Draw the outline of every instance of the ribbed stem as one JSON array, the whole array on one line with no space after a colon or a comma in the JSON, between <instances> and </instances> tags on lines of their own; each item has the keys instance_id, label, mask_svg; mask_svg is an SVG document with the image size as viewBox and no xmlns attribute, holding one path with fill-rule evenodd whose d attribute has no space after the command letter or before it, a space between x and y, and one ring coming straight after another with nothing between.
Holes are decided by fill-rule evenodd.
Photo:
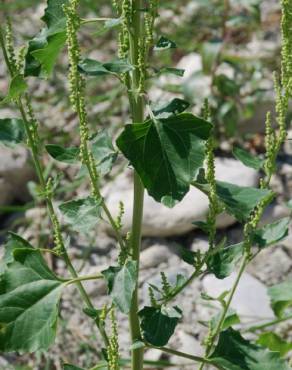
<instances>
[{"instance_id":1,"label":"ribbed stem","mask_svg":"<svg viewBox=\"0 0 292 370\"><path fill-rule=\"evenodd\" d=\"M144 119L144 100L140 93L138 92L139 88L140 72L138 67L139 51L139 41L143 35L143 25L141 12L142 6L142 0L135 0L133 3L134 12L132 22L132 32L130 35L130 57L132 65L136 67L132 74L131 85L131 99L130 99L133 123L142 123ZM136 261L138 273L137 282L139 277L139 267L141 240L141 234L143 214L144 187L138 175L135 170L134 175L134 200L131 239L131 249L133 261ZM131 337L133 342L141 338L140 327L138 313L138 305L139 301L138 292L138 285L134 292L129 317ZM144 352L143 348L132 349L132 370L143 370L143 360Z\"/></svg>"}]
</instances>

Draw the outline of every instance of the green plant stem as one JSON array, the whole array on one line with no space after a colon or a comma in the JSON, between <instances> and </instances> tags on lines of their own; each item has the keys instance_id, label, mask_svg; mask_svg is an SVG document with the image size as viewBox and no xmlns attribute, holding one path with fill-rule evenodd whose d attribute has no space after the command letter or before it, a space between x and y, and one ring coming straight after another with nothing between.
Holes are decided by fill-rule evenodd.
<instances>
[{"instance_id":1,"label":"green plant stem","mask_svg":"<svg viewBox=\"0 0 292 370\"><path fill-rule=\"evenodd\" d=\"M92 167L92 163L90 160L90 151L87 141L84 142L85 160L85 165L88 171L89 176L91 181L91 185L94 193L101 201L101 205L106 216L114 232L119 244L121 248L125 247L124 241L119 229L106 204L104 199L101 194L98 184L95 171ZM80 109L81 104L80 103L80 98L79 94L76 94L77 100L77 114L80 122L82 122L82 113Z\"/></svg>"},{"instance_id":2,"label":"green plant stem","mask_svg":"<svg viewBox=\"0 0 292 370\"><path fill-rule=\"evenodd\" d=\"M159 350L165 353L184 358L197 362L204 364L210 364L211 362L211 361L205 358L198 356L193 355L178 351L172 349L167 347L157 347L146 344L147 347ZM213 364L211 364L217 368L220 368Z\"/></svg>"},{"instance_id":3,"label":"green plant stem","mask_svg":"<svg viewBox=\"0 0 292 370\"><path fill-rule=\"evenodd\" d=\"M276 319L262 324L256 325L253 326L245 329L241 332L250 332L252 333L261 330L266 329L266 328L292 319L292 314L285 317Z\"/></svg>"},{"instance_id":4,"label":"green plant stem","mask_svg":"<svg viewBox=\"0 0 292 370\"><path fill-rule=\"evenodd\" d=\"M46 182L44 176L44 170L42 166L34 140L33 134L30 130L30 124L25 111L21 96L19 97L16 103L22 117L24 124L26 135L27 135L28 145L31 151L32 157L37 175L41 186L44 191L46 188ZM75 279L79 277L74 267L66 250L63 240L62 236L63 235L59 234L60 239L62 251L62 255L66 265L71 275ZM3 32L0 26L0 44L4 57L5 63L12 78L13 74L13 69L10 64L9 58L7 53L4 36ZM94 307L90 299L81 282L77 282L77 287L84 302L88 308L94 308ZM46 202L48 210L49 216L53 225L54 225L54 222L57 218L52 201L50 197L46 197ZM108 344L108 338L103 327L97 319L95 322L106 345Z\"/></svg>"},{"instance_id":5,"label":"green plant stem","mask_svg":"<svg viewBox=\"0 0 292 370\"><path fill-rule=\"evenodd\" d=\"M140 250L141 244L141 235L143 215L144 191L144 187L139 176L135 170L134 173L134 190L133 213L132 219L131 246L132 258L137 264L137 284L133 295L131 307L129 315L129 320L132 343L141 338L140 324L138 315L139 305L138 289L139 273ZM130 39L130 59L132 64L136 67L131 76L131 93L129 93L130 99L132 117L133 123L142 123L144 119L144 99L138 91L139 87L140 72L138 68L139 50L139 41L143 36L142 15L141 17L142 0L133 0L133 6L134 12L132 22L132 29L129 33ZM132 349L132 370L143 370L143 365L144 349L142 348Z\"/></svg>"},{"instance_id":6,"label":"green plant stem","mask_svg":"<svg viewBox=\"0 0 292 370\"><path fill-rule=\"evenodd\" d=\"M86 24L100 22L110 21L114 18L99 17L98 18L84 19L81 20L81 24Z\"/></svg>"},{"instance_id":7,"label":"green plant stem","mask_svg":"<svg viewBox=\"0 0 292 370\"><path fill-rule=\"evenodd\" d=\"M235 280L232 287L225 305L223 309L221 314L220 319L210 339L210 341L207 346L205 353L205 357L209 356L211 351L213 348L215 341L217 338L220 332L231 303L243 273L246 267L249 260L249 254L246 252L242 259L240 267ZM200 370L204 369L204 363L202 363L199 369Z\"/></svg>"},{"instance_id":8,"label":"green plant stem","mask_svg":"<svg viewBox=\"0 0 292 370\"><path fill-rule=\"evenodd\" d=\"M101 274L97 274L97 275L80 276L76 278L72 279L68 281L67 280L67 285L68 285L80 282L82 281L95 280L104 278L105 277Z\"/></svg>"},{"instance_id":9,"label":"green plant stem","mask_svg":"<svg viewBox=\"0 0 292 370\"><path fill-rule=\"evenodd\" d=\"M202 273L202 267L204 266L206 259L207 258L205 258L202 263L191 275L174 293L170 296L163 300L164 305L172 300L184 290L188 285L192 283L195 278L199 277Z\"/></svg>"},{"instance_id":10,"label":"green plant stem","mask_svg":"<svg viewBox=\"0 0 292 370\"><path fill-rule=\"evenodd\" d=\"M29 129L29 122L26 116L26 114L21 98L19 98L17 104L21 114L23 120L26 133L28 139L28 143L31 150L33 160L39 181L43 191L46 187L46 183L44 178L42 165L39 158L33 139L32 135ZM62 255L68 269L71 275L74 279L78 279L78 275L75 269L67 252L61 234L60 236L62 251ZM80 281L76 281L77 287L83 300L89 309L94 307L88 295ZM54 223L54 219L56 219L56 215L52 201L49 197L46 197L46 201L49 215L53 225ZM103 328L97 320L96 324L106 344L108 343L108 338Z\"/></svg>"}]
</instances>

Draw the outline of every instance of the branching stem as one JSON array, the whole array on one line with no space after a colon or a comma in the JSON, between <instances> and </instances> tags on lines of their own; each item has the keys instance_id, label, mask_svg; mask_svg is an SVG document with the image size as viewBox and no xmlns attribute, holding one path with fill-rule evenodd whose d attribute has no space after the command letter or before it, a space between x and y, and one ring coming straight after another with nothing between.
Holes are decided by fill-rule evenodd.
<instances>
[{"instance_id":1,"label":"branching stem","mask_svg":"<svg viewBox=\"0 0 292 370\"><path fill-rule=\"evenodd\" d=\"M44 176L44 170L38 154L33 135L30 130L30 123L27 117L25 109L23 104L22 97L19 97L16 103L22 117L24 124L24 126L28 141L28 145L31 151L32 157L37 175L42 189L44 191L46 187L46 182ZM61 244L62 252L62 256L71 275L74 279L78 279L78 275L66 250L63 239L62 235L60 233L59 238ZM94 307L88 295L80 281L76 281L77 287L84 302L88 308L94 308ZM1 26L0 29L0 44L4 57L7 67L11 75L13 70L10 65L9 58L8 59L3 33ZM54 207L52 201L51 197L46 197L46 202L49 216L53 225L54 225L54 222L57 218ZM104 340L105 344L108 344L108 339L103 327L96 320L96 324Z\"/></svg>"}]
</instances>

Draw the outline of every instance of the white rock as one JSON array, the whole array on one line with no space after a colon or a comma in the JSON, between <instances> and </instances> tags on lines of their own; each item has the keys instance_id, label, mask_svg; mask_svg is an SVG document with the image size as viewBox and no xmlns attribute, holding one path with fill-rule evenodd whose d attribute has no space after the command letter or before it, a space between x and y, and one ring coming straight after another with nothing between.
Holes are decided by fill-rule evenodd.
<instances>
[{"instance_id":1,"label":"white rock","mask_svg":"<svg viewBox=\"0 0 292 370\"><path fill-rule=\"evenodd\" d=\"M191 222L204 220L208 211L208 201L207 196L192 186L189 192L182 201L172 209L170 209L157 202L146 193L145 198L143 228L143 236L168 236L184 234L188 232L194 228ZM125 233L129 231L131 227L133 199L131 171L126 169L118 178L104 190L107 204L114 217L118 216L119 202L123 200L125 207L125 213L123 219L123 228L122 232ZM246 167L236 160L230 159L218 158L216 161L216 175L219 180L228 182L243 186L255 186L258 180L258 176L257 172ZM218 227L223 228L234 223L234 219L230 216L225 214L218 217Z\"/></svg>"},{"instance_id":2,"label":"white rock","mask_svg":"<svg viewBox=\"0 0 292 370\"><path fill-rule=\"evenodd\" d=\"M167 89L165 89L165 86L170 84L173 85L180 85L192 79L193 74L202 70L202 59L199 53L191 53L186 55L180 60L176 66L176 68L185 70L183 77L168 74L160 76L155 82L155 86L152 87L149 93L149 95L152 101L162 100L167 101L173 99L175 94L167 92ZM200 83L204 87L204 91L206 91L206 81L204 75L200 80L196 79L196 83ZM201 94L202 89L203 88L199 88Z\"/></svg>"},{"instance_id":3,"label":"white rock","mask_svg":"<svg viewBox=\"0 0 292 370\"><path fill-rule=\"evenodd\" d=\"M176 334L178 339L180 343L180 345L178 349L180 351L188 354L200 356L204 354L204 350L202 346L199 341L195 339L192 335L188 334L182 330L178 330ZM183 363L188 363L191 361L186 359L183 359L179 360Z\"/></svg>"},{"instance_id":4,"label":"white rock","mask_svg":"<svg viewBox=\"0 0 292 370\"><path fill-rule=\"evenodd\" d=\"M243 319L253 320L251 318L264 319L269 319L275 317L271 308L266 286L248 273L244 273L240 281L231 304L231 306L239 315ZM211 296L216 297L226 290L230 290L236 278L236 273L234 273L222 280L215 278L214 275L208 275L204 278L202 283L205 292Z\"/></svg>"},{"instance_id":5,"label":"white rock","mask_svg":"<svg viewBox=\"0 0 292 370\"><path fill-rule=\"evenodd\" d=\"M266 209L263 215L262 219L260 223L260 226L270 223L274 222L284 217L285 217L289 216L291 212L288 207L283 206L285 205L277 204L270 204Z\"/></svg>"},{"instance_id":6,"label":"white rock","mask_svg":"<svg viewBox=\"0 0 292 370\"><path fill-rule=\"evenodd\" d=\"M29 162L29 154L25 149L21 147L13 148L9 148L1 146L0 149L0 159L1 157L0 166L0 205L8 204L15 199L23 201L27 200L28 198L27 182L35 177L33 168Z\"/></svg>"},{"instance_id":7,"label":"white rock","mask_svg":"<svg viewBox=\"0 0 292 370\"><path fill-rule=\"evenodd\" d=\"M170 250L167 246L158 244L156 244L152 246L141 252L141 268L148 268L155 267L166 261L170 258L171 254Z\"/></svg>"},{"instance_id":8,"label":"white rock","mask_svg":"<svg viewBox=\"0 0 292 370\"><path fill-rule=\"evenodd\" d=\"M273 285L278 283L282 281L284 276L289 276L290 270L291 272L292 262L291 257L287 251L289 251L291 247L291 236L276 245L265 249L250 263L247 269L249 273L257 278L264 283L269 285ZM282 247L286 245L286 249Z\"/></svg>"}]
</instances>

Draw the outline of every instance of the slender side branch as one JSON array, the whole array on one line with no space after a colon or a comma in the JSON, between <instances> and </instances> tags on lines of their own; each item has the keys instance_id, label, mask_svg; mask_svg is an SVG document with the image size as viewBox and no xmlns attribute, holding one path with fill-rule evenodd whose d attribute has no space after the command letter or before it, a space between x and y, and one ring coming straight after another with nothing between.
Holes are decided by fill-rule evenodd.
<instances>
[{"instance_id":1,"label":"slender side branch","mask_svg":"<svg viewBox=\"0 0 292 370\"><path fill-rule=\"evenodd\" d=\"M212 364L212 366L214 366L219 369L216 364L211 363L211 361L205 358L198 356L193 355L178 351L172 349L167 347L157 347L146 344L147 347L159 350L165 353L184 358L197 362L205 364Z\"/></svg>"},{"instance_id":2,"label":"slender side branch","mask_svg":"<svg viewBox=\"0 0 292 370\"><path fill-rule=\"evenodd\" d=\"M22 97L19 97L16 102L18 108L22 117L26 134L27 135L28 145L31 151L32 157L37 175L43 192L46 193L46 182L44 176L44 170L38 153L37 146L34 139L35 131L31 130L31 123L27 116L24 106ZM61 254L71 275L75 280L79 277L71 261L66 249L61 233L60 226L52 201L51 196L46 195L46 202L50 219L54 229L55 238L58 242ZM7 52L2 29L0 26L0 44L4 57L8 70L13 78L13 68L11 67ZM88 308L94 308L94 307L88 295L80 281L76 281L77 287L84 302ZM98 320L95 320L96 324L106 344L108 343L108 339L103 327L100 324Z\"/></svg>"},{"instance_id":3,"label":"slender side branch","mask_svg":"<svg viewBox=\"0 0 292 370\"><path fill-rule=\"evenodd\" d=\"M78 282L92 280L102 279L105 277L101 274L98 274L96 275L81 276L74 279L69 280L66 284L68 285L78 283Z\"/></svg>"},{"instance_id":4,"label":"slender side branch","mask_svg":"<svg viewBox=\"0 0 292 370\"><path fill-rule=\"evenodd\" d=\"M261 330L266 329L266 328L292 319L292 315L288 315L288 316L281 318L276 319L268 322L266 322L262 324L252 326L243 330L243 332L250 332L252 333Z\"/></svg>"},{"instance_id":5,"label":"slender side branch","mask_svg":"<svg viewBox=\"0 0 292 370\"><path fill-rule=\"evenodd\" d=\"M101 200L101 205L112 228L119 243L121 248L125 247L124 241L119 229L106 204L104 199L101 194L98 183L99 177L96 167L95 160L89 145L89 132L87 115L84 95L85 85L85 81L78 71L78 64L80 60L80 49L77 36L78 30L82 22L77 13L78 0L71 0L68 5L64 5L63 7L67 20L67 29L66 27L68 51L70 64L69 76L70 86L70 99L72 106L78 117L80 132L80 154L81 160L87 169L89 175L93 198L94 196L97 201Z\"/></svg>"}]
</instances>

